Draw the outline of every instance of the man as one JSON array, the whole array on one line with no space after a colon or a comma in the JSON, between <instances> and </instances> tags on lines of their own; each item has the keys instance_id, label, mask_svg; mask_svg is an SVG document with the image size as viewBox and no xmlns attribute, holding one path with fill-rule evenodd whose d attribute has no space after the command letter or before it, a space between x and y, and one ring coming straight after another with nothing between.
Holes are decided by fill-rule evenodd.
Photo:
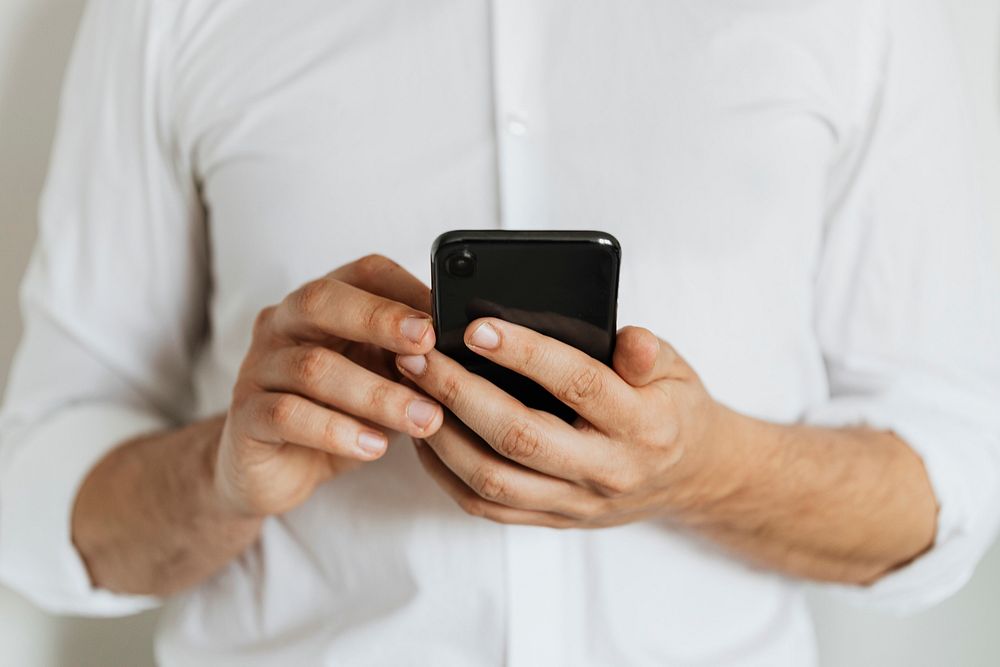
<instances>
[{"instance_id":1,"label":"man","mask_svg":"<svg viewBox=\"0 0 1000 667\"><path fill-rule=\"evenodd\" d=\"M1000 504L998 284L969 173L961 97L940 9L933 0L818 0L753 2L505 2L91 0L70 66L36 254L23 287L26 334L11 377L2 425L0 575L53 612L114 616L167 602L156 651L161 664L585 665L637 664L808 665L814 658L809 620L796 580L820 580L867 604L906 611L932 604L961 587L991 539ZM538 380L584 417L572 427L523 406L434 350L425 273L430 242L446 228L604 228L622 241L621 332L611 369L570 348L494 318L472 323L465 339L475 352Z\"/></svg>"}]
</instances>

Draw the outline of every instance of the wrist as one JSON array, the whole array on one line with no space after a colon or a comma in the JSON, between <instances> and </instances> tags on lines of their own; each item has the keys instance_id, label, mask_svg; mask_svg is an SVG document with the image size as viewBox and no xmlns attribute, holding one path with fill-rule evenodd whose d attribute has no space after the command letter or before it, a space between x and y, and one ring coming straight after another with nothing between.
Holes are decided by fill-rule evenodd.
<instances>
[{"instance_id":1,"label":"wrist","mask_svg":"<svg viewBox=\"0 0 1000 667\"><path fill-rule=\"evenodd\" d=\"M219 417L202 442L201 463L201 475L206 483L200 486L204 489L204 501L200 504L205 510L206 515L211 517L213 521L221 520L228 524L252 526L262 523L264 515L252 512L241 502L229 475L225 474L227 469L231 467L223 444L226 437L226 418Z\"/></svg>"},{"instance_id":2,"label":"wrist","mask_svg":"<svg viewBox=\"0 0 1000 667\"><path fill-rule=\"evenodd\" d=\"M712 399L701 419L701 428L696 438L683 445L680 456L668 475L666 505L668 514L682 523L696 525L717 522L720 518L714 511L731 499L745 496L745 490L752 486L755 464L768 455L761 451L761 444L767 440L762 433L765 423L737 412Z\"/></svg>"}]
</instances>

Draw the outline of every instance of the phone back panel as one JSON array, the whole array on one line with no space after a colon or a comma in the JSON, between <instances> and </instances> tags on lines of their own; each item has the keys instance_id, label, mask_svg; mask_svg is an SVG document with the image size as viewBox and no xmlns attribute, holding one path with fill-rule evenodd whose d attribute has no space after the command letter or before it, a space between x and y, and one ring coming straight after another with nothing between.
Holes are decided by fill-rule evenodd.
<instances>
[{"instance_id":1,"label":"phone back panel","mask_svg":"<svg viewBox=\"0 0 1000 667\"><path fill-rule=\"evenodd\" d=\"M489 230L448 232L436 239L432 252L433 315L438 349L533 408L549 411L569 421L576 417L572 411L532 381L488 361L469 350L463 342L466 326L478 317L494 316L535 330L577 348L606 364L610 364L615 342L620 245L611 235L599 232Z\"/></svg>"}]
</instances>

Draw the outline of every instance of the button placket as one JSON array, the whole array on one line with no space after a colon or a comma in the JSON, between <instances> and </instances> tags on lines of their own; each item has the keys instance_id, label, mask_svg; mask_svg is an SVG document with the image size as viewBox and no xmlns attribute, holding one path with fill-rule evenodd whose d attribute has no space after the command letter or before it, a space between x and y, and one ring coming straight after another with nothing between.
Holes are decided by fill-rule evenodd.
<instances>
[{"instance_id":1,"label":"button placket","mask_svg":"<svg viewBox=\"0 0 1000 667\"><path fill-rule=\"evenodd\" d=\"M544 120L539 67L544 56L543 42L544 4L525 0L503 0L492 5L494 94L501 226L505 228L541 229L550 227L546 191L546 167L543 146Z\"/></svg>"},{"instance_id":2,"label":"button placket","mask_svg":"<svg viewBox=\"0 0 1000 667\"><path fill-rule=\"evenodd\" d=\"M494 88L501 226L505 228L538 229L550 228L546 193L547 183L543 146L545 121L539 67L544 58L543 33L546 7L535 0L505 0L493 3L493 38ZM529 526L505 525L505 578L507 589L507 666L564 665L566 656L565 612L568 600L563 579L566 560L564 534L556 530Z\"/></svg>"}]
</instances>

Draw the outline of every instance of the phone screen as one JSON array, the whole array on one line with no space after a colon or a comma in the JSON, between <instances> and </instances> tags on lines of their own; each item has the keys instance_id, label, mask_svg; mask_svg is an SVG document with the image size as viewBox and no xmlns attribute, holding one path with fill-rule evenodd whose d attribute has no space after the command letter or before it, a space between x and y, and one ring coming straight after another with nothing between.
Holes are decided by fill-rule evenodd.
<instances>
[{"instance_id":1,"label":"phone screen","mask_svg":"<svg viewBox=\"0 0 1000 667\"><path fill-rule=\"evenodd\" d=\"M463 341L466 326L477 318L491 316L522 325L573 346L609 365L614 347L620 246L613 236L600 232L497 231L449 232L438 238L432 251L432 277L434 318L438 349L463 364L469 370L483 376L530 407L548 411L570 421L576 414L531 380L496 365L467 349Z\"/></svg>"}]
</instances>

